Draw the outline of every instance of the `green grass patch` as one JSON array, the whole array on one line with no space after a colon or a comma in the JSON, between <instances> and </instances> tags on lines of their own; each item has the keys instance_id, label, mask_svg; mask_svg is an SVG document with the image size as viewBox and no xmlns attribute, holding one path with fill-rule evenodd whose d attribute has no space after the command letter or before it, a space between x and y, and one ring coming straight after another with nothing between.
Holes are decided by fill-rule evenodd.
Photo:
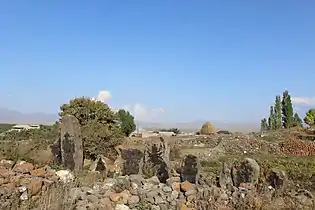
<instances>
[{"instance_id":1,"label":"green grass patch","mask_svg":"<svg viewBox=\"0 0 315 210\"><path fill-rule=\"evenodd\" d=\"M0 133L6 132L7 131L11 129L12 127L13 126L17 124L12 124L0 123Z\"/></svg>"}]
</instances>

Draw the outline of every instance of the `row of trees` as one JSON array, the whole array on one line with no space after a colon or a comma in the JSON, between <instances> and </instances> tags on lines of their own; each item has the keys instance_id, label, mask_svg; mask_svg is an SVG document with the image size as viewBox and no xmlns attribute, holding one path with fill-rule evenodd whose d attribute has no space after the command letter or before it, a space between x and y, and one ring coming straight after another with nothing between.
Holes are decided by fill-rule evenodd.
<instances>
[{"instance_id":1,"label":"row of trees","mask_svg":"<svg viewBox=\"0 0 315 210\"><path fill-rule=\"evenodd\" d=\"M294 113L292 104L291 97L288 91L283 91L282 101L280 95L276 96L275 102L273 106L270 107L270 113L268 119L264 117L261 121L261 131L272 130L277 130L283 128L289 128L299 126L303 127L303 121L297 113ZM310 126L310 127L314 127L315 125L315 109L311 109L307 111L304 119L304 123Z\"/></svg>"},{"instance_id":2,"label":"row of trees","mask_svg":"<svg viewBox=\"0 0 315 210\"><path fill-rule=\"evenodd\" d=\"M283 128L289 128L298 126L302 126L302 121L298 114L299 113L294 113L292 104L291 97L288 91L284 91L283 93L282 100L280 95L276 96L275 102L273 106L270 107L270 113L268 119L264 117L261 121L261 131L272 130L277 130Z\"/></svg>"}]
</instances>

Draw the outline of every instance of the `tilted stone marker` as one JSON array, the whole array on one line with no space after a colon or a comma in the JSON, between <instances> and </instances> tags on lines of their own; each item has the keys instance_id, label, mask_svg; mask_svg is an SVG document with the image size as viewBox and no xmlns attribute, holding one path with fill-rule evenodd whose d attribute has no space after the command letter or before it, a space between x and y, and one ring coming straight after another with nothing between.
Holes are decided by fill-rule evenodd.
<instances>
[{"instance_id":1,"label":"tilted stone marker","mask_svg":"<svg viewBox=\"0 0 315 210\"><path fill-rule=\"evenodd\" d=\"M89 169L92 172L99 172L102 176L104 179L107 175L108 166L107 168L107 166L105 157L101 155L98 155L96 159L92 164Z\"/></svg>"},{"instance_id":2,"label":"tilted stone marker","mask_svg":"<svg viewBox=\"0 0 315 210\"><path fill-rule=\"evenodd\" d=\"M155 141L151 142L148 144L146 146L145 152L143 160L143 170L142 170L145 177L149 178L153 176L157 176L159 178L160 182L165 183L167 179L171 177L170 153L170 148L167 141L164 138L160 137L159 141Z\"/></svg>"},{"instance_id":3,"label":"tilted stone marker","mask_svg":"<svg viewBox=\"0 0 315 210\"><path fill-rule=\"evenodd\" d=\"M142 172L142 170L144 153L140 150L136 148L126 147L128 148L126 148L122 146L118 146L120 147L116 147L116 151L118 152L121 166L121 175L126 176L124 175L141 174Z\"/></svg>"},{"instance_id":4,"label":"tilted stone marker","mask_svg":"<svg viewBox=\"0 0 315 210\"><path fill-rule=\"evenodd\" d=\"M61 146L60 146L61 144L60 133L56 141L51 145L50 144L50 149L53 156L53 161L57 164L62 164L61 151Z\"/></svg>"},{"instance_id":5,"label":"tilted stone marker","mask_svg":"<svg viewBox=\"0 0 315 210\"><path fill-rule=\"evenodd\" d=\"M189 154L190 155L186 155L183 160L181 166L181 178L182 182L187 181L188 181L191 183L197 184L198 182L200 170L200 164L198 159L196 156Z\"/></svg>"},{"instance_id":6,"label":"tilted stone marker","mask_svg":"<svg viewBox=\"0 0 315 210\"><path fill-rule=\"evenodd\" d=\"M240 184L243 183L250 183L257 184L260 174L260 167L257 162L253 159L249 158L246 158L242 160L234 164L234 165L232 168L232 178L234 186L239 187Z\"/></svg>"},{"instance_id":7,"label":"tilted stone marker","mask_svg":"<svg viewBox=\"0 0 315 210\"><path fill-rule=\"evenodd\" d=\"M231 173L231 164L230 164L226 162L225 161L222 165L222 166L219 177L219 184L221 188L226 189L232 189L233 185L233 183Z\"/></svg>"},{"instance_id":8,"label":"tilted stone marker","mask_svg":"<svg viewBox=\"0 0 315 210\"><path fill-rule=\"evenodd\" d=\"M82 169L83 167L83 149L81 132L80 125L76 117L70 115L66 115L61 118L60 125L60 138L61 158L62 164L66 167L71 170L77 171Z\"/></svg>"}]
</instances>

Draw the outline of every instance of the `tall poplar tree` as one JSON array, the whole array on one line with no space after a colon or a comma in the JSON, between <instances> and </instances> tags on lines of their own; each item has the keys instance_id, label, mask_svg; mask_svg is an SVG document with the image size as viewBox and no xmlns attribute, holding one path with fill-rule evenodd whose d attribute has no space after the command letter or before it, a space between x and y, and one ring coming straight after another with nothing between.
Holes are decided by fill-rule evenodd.
<instances>
[{"instance_id":1,"label":"tall poplar tree","mask_svg":"<svg viewBox=\"0 0 315 210\"><path fill-rule=\"evenodd\" d=\"M278 96L276 96L275 105L274 111L275 121L275 129L281 129L282 127L282 109L281 98L278 94Z\"/></svg>"},{"instance_id":2,"label":"tall poplar tree","mask_svg":"<svg viewBox=\"0 0 315 210\"><path fill-rule=\"evenodd\" d=\"M268 120L268 129L271 130L275 130L275 121L274 108L272 105L270 108L270 114Z\"/></svg>"},{"instance_id":3,"label":"tall poplar tree","mask_svg":"<svg viewBox=\"0 0 315 210\"><path fill-rule=\"evenodd\" d=\"M261 121L261 131L265 131L268 130L268 125L266 117L265 119L264 117Z\"/></svg>"},{"instance_id":4,"label":"tall poplar tree","mask_svg":"<svg viewBox=\"0 0 315 210\"><path fill-rule=\"evenodd\" d=\"M295 127L296 126L303 127L303 122L301 118L299 117L298 113L295 113L293 119L294 119L293 126Z\"/></svg>"},{"instance_id":5,"label":"tall poplar tree","mask_svg":"<svg viewBox=\"0 0 315 210\"><path fill-rule=\"evenodd\" d=\"M291 97L288 91L287 90L283 92L282 105L282 113L283 127L285 128L289 128L293 126L293 108L291 100Z\"/></svg>"}]
</instances>

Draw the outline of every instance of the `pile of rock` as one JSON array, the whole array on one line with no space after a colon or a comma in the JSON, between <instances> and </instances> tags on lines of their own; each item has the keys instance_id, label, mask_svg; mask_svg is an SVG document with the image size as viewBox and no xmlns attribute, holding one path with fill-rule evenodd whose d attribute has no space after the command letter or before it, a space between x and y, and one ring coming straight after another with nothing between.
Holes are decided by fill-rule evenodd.
<instances>
[{"instance_id":1,"label":"pile of rock","mask_svg":"<svg viewBox=\"0 0 315 210\"><path fill-rule=\"evenodd\" d=\"M221 142L222 138L229 138L229 136L214 135L212 136L203 136L185 137L177 138L172 139L171 146L172 147L199 147L212 148L216 146Z\"/></svg>"},{"instance_id":2,"label":"pile of rock","mask_svg":"<svg viewBox=\"0 0 315 210\"><path fill-rule=\"evenodd\" d=\"M265 186L266 189L262 195L256 188L260 175L260 168L258 164L255 160L248 158L233 164L223 164L217 186L210 184L200 175L198 159L194 156L188 154L182 162L180 173L172 170L165 182L157 176L153 176L148 178L141 174L121 175L114 178L107 178L103 181L97 182L92 182L83 186L73 187L74 177L70 171L66 170L55 171L48 166L36 169L32 164L24 161L19 161L15 164L13 161L5 160L0 161L0 191L1 209L8 208L13 199L17 199L22 203L28 200L34 200L39 198L46 192L50 190L52 186L58 183L67 186L72 186L64 198L64 203L74 209L80 210L91 209L124 210L148 209L159 210L173 210L177 209L184 210L188 209L193 210L202 209L235 209L236 206L241 206L252 209L260 209L265 202L270 203L270 210L274 202L280 202L279 197L274 197L276 191L282 191L286 190L288 179L284 171L274 169L270 171L267 180L270 184ZM306 209L310 209L314 207L314 201L312 193L305 190L300 190L293 192L288 192L291 200L295 202L297 206ZM286 205L285 200L282 200L283 205ZM96 171L92 173L100 173Z\"/></svg>"},{"instance_id":3,"label":"pile of rock","mask_svg":"<svg viewBox=\"0 0 315 210\"><path fill-rule=\"evenodd\" d=\"M15 162L10 160L0 160L0 193L1 207L5 207L10 206L11 201L17 198L21 201L25 201L31 198L35 199L40 196L42 192L48 190L51 185L60 181L64 182L68 182L73 180L73 176L70 171L64 170L56 171L47 166L39 168L35 168L33 164L25 161L19 161Z\"/></svg>"},{"instance_id":4,"label":"pile of rock","mask_svg":"<svg viewBox=\"0 0 315 210\"><path fill-rule=\"evenodd\" d=\"M95 183L88 187L74 188L71 191L69 200L75 208L80 210L91 209L126 210L146 209L161 210L173 210L177 209L181 210L214 209L234 209L238 208L245 209L260 209L265 205L271 207L268 209L274 209L274 205L279 205L280 200L291 199L290 202L294 202L295 207L299 206L303 209L310 209L314 207L313 195L309 192L305 190L301 190L288 193L287 197L275 197L275 191L282 189L286 186L287 178L284 172L279 170L272 170L268 179L270 186L267 185L264 193L258 191L256 187L260 176L260 168L256 161L247 157L246 159L232 165L224 164L221 171L218 186L210 185L202 178L197 179L197 175L195 172L187 176L187 171L181 174L173 171L170 178L166 179L166 183L162 183L156 175L150 178L145 178L141 175L129 175L106 179L105 183ZM194 173L196 175L195 179L184 180L192 177ZM285 202L281 208L286 207Z\"/></svg>"},{"instance_id":5,"label":"pile of rock","mask_svg":"<svg viewBox=\"0 0 315 210\"><path fill-rule=\"evenodd\" d=\"M77 209L106 209L110 210L114 209L118 210L137 209L177 209L186 207L186 202L194 200L196 197L195 185L188 182L180 182L179 174L167 180L167 183L161 183L159 179L155 176L145 180L141 175L120 176L115 179L111 178L106 180L105 184L101 185L94 185L89 187L73 188L71 199Z\"/></svg>"},{"instance_id":6,"label":"pile of rock","mask_svg":"<svg viewBox=\"0 0 315 210\"><path fill-rule=\"evenodd\" d=\"M279 143L280 149L281 147L281 152L282 152L287 155L302 156L314 156L315 154L315 143L310 141L306 141L295 139L291 139Z\"/></svg>"}]
</instances>

